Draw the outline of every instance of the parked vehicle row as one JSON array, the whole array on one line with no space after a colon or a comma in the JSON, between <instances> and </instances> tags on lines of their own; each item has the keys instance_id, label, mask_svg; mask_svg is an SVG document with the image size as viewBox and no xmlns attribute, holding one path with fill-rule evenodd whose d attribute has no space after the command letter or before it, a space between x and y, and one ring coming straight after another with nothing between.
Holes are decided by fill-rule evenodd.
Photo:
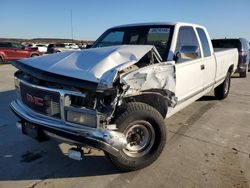
<instances>
[{"instance_id":1,"label":"parked vehicle row","mask_svg":"<svg viewBox=\"0 0 250 188\"><path fill-rule=\"evenodd\" d=\"M42 54L49 53L49 54L54 53L63 52L67 51L80 50L80 48L74 43L69 43L51 44L47 44L49 45L43 44L34 44L22 45L18 43L10 42L0 42L0 64L15 60L37 56L44 55Z\"/></svg>"},{"instance_id":2,"label":"parked vehicle row","mask_svg":"<svg viewBox=\"0 0 250 188\"><path fill-rule=\"evenodd\" d=\"M240 39L216 39L212 40L212 45L213 43L214 48L236 48L238 49L239 57L237 69L238 74L239 72L240 77L245 77L247 76L247 72L250 71L249 60L250 62L249 51L249 44L247 40L243 38L238 38Z\"/></svg>"},{"instance_id":3,"label":"parked vehicle row","mask_svg":"<svg viewBox=\"0 0 250 188\"><path fill-rule=\"evenodd\" d=\"M22 45L17 43L5 42L0 42L0 64L4 63L8 61L18 60L19 59L32 57L41 55L41 54L37 49L27 48L26 47Z\"/></svg>"},{"instance_id":4,"label":"parked vehicle row","mask_svg":"<svg viewBox=\"0 0 250 188\"><path fill-rule=\"evenodd\" d=\"M49 44L47 50L47 52L48 54L62 52L76 50L80 50L79 46L73 43L52 43L54 44Z\"/></svg>"},{"instance_id":5,"label":"parked vehicle row","mask_svg":"<svg viewBox=\"0 0 250 188\"><path fill-rule=\"evenodd\" d=\"M37 48L39 52L44 53L48 52L47 51L47 49L48 45L44 44L31 44L27 45L27 47L32 48Z\"/></svg>"},{"instance_id":6,"label":"parked vehicle row","mask_svg":"<svg viewBox=\"0 0 250 188\"><path fill-rule=\"evenodd\" d=\"M19 97L11 103L11 109L20 119L16 124L21 127L23 133L44 142L50 138L56 138L76 146L69 150L68 154L71 158L80 160L84 156L82 147L93 147L103 150L108 158L119 168L126 171L136 170L148 166L158 158L164 148L167 138L166 126L164 120L187 106L212 90L217 99L221 100L227 97L230 89L231 75L236 71L239 57L237 49L214 49L206 28L200 25L184 23L151 23L147 24L140 24L126 25L110 28L99 37L90 49L78 51L53 54L33 59L22 59L12 63L18 70L15 74L15 86Z\"/></svg>"}]
</instances>

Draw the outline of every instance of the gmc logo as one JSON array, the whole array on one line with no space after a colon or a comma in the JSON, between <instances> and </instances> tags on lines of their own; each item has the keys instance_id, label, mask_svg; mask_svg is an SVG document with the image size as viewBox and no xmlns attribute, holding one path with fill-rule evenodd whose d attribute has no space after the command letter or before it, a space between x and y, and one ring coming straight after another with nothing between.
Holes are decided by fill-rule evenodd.
<instances>
[{"instance_id":1,"label":"gmc logo","mask_svg":"<svg viewBox=\"0 0 250 188\"><path fill-rule=\"evenodd\" d=\"M27 93L26 94L26 98L28 102L38 106L43 106L43 98L38 98L40 97L33 96Z\"/></svg>"}]
</instances>

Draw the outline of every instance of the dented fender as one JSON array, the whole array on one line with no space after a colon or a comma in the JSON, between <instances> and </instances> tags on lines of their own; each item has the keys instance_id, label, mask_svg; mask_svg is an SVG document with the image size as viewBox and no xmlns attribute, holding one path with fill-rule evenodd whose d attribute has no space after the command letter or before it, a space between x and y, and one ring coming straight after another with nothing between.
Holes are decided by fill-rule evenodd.
<instances>
[{"instance_id":1,"label":"dented fender","mask_svg":"<svg viewBox=\"0 0 250 188\"><path fill-rule=\"evenodd\" d=\"M153 64L125 74L121 75L120 80L121 83L128 86L129 87L124 96L124 97L135 96L145 94L150 92L151 94L153 93L164 96L169 102L170 107L171 106L175 106L177 100L175 96L175 88L176 84L175 77L175 70L174 63L172 62L163 62L161 63Z\"/></svg>"}]
</instances>

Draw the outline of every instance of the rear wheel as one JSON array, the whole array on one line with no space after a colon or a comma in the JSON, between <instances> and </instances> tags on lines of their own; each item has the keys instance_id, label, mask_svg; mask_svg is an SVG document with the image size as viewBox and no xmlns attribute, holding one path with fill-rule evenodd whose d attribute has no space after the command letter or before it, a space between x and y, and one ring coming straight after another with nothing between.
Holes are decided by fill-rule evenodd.
<instances>
[{"instance_id":1,"label":"rear wheel","mask_svg":"<svg viewBox=\"0 0 250 188\"><path fill-rule=\"evenodd\" d=\"M4 64L4 61L2 57L0 57L0 64Z\"/></svg>"},{"instance_id":2,"label":"rear wheel","mask_svg":"<svg viewBox=\"0 0 250 188\"><path fill-rule=\"evenodd\" d=\"M231 81L231 74L232 73L228 72L226 77L223 83L216 87L214 90L215 97L219 99L220 100L225 99L228 95L230 89Z\"/></svg>"},{"instance_id":3,"label":"rear wheel","mask_svg":"<svg viewBox=\"0 0 250 188\"><path fill-rule=\"evenodd\" d=\"M117 116L115 122L118 128L118 131L123 133L126 137L128 143L127 146L120 150L120 156L116 157L110 154L106 153L109 159L119 168L124 171L131 171L140 169L146 167L152 163L158 158L162 151L165 145L166 139L166 128L163 117L161 115L157 110L150 106L144 103L135 102L131 102L126 105Z\"/></svg>"}]
</instances>

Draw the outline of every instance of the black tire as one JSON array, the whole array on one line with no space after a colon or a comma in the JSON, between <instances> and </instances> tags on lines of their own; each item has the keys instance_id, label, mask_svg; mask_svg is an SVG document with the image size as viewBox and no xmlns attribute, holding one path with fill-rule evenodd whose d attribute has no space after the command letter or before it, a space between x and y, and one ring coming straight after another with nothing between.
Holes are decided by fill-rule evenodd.
<instances>
[{"instance_id":1,"label":"black tire","mask_svg":"<svg viewBox=\"0 0 250 188\"><path fill-rule=\"evenodd\" d=\"M241 78L246 78L247 76L248 69L247 67L245 72L240 72L239 75Z\"/></svg>"},{"instance_id":2,"label":"black tire","mask_svg":"<svg viewBox=\"0 0 250 188\"><path fill-rule=\"evenodd\" d=\"M1 56L0 58L0 64L4 64L5 62L2 58Z\"/></svg>"},{"instance_id":3,"label":"black tire","mask_svg":"<svg viewBox=\"0 0 250 188\"><path fill-rule=\"evenodd\" d=\"M232 73L228 72L226 77L223 83L222 83L214 89L214 93L216 98L220 100L224 99L228 96L230 88L231 82L231 74Z\"/></svg>"},{"instance_id":4,"label":"black tire","mask_svg":"<svg viewBox=\"0 0 250 188\"><path fill-rule=\"evenodd\" d=\"M37 54L33 54L29 57L36 57L40 55Z\"/></svg>"},{"instance_id":5,"label":"black tire","mask_svg":"<svg viewBox=\"0 0 250 188\"><path fill-rule=\"evenodd\" d=\"M127 137L128 142L133 143L140 142L133 145L129 144L125 149L120 150L120 156L116 157L108 153L105 154L111 161L114 165L123 171L132 171L140 169L145 167L151 164L158 158L162 151L165 145L166 141L166 128L163 117L161 115L156 109L144 103L136 102L130 102L121 108L116 116L115 122L118 128L118 132L123 132ZM130 151L127 147L131 147L133 151L133 147L140 147L141 141L145 147L145 148L140 149L139 153ZM140 126L144 131L136 129ZM145 144L145 140L149 140L149 144ZM147 130L148 132L152 131L151 134L146 134ZM127 132L130 130L131 128L131 132ZM148 138L145 136L150 136Z\"/></svg>"}]
</instances>

